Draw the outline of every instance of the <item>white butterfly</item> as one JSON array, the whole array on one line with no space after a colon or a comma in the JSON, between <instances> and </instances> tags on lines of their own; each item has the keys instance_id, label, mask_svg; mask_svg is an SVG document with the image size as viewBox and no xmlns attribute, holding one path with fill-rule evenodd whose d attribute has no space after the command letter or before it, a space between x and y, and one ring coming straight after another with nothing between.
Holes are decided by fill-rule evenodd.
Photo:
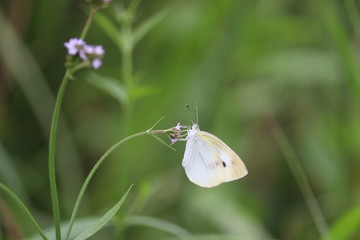
<instances>
[{"instance_id":1,"label":"white butterfly","mask_svg":"<svg viewBox=\"0 0 360 240\"><path fill-rule=\"evenodd\" d=\"M198 124L193 124L192 128L187 131L188 133L186 139L187 142L184 157L182 163L183 167L185 168L186 174L190 181L202 187L206 187L208 188L216 186L224 182L232 181L244 177L248 172L244 164L238 155L229 147L225 143L215 136L205 131L200 131Z\"/></svg>"}]
</instances>

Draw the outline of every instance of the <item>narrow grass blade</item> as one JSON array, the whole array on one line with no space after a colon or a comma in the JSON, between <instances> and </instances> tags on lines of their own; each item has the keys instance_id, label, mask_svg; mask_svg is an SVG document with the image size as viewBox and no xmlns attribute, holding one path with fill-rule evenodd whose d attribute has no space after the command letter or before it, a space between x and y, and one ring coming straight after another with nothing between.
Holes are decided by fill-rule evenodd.
<instances>
[{"instance_id":1,"label":"narrow grass blade","mask_svg":"<svg viewBox=\"0 0 360 240\"><path fill-rule=\"evenodd\" d=\"M94 19L95 21L100 27L108 36L113 42L116 46L121 47L119 44L121 41L122 37L116 25L113 24L108 17L107 17L103 14L99 12L98 11Z\"/></svg>"},{"instance_id":2,"label":"narrow grass blade","mask_svg":"<svg viewBox=\"0 0 360 240\"><path fill-rule=\"evenodd\" d=\"M271 125L271 129L274 137L278 144L282 153L288 164L301 191L306 203L313 218L316 226L323 240L332 240L329 229L322 212L318 202L310 186L310 184L304 171L294 151L281 127L277 121L274 115L271 113L269 116L269 121Z\"/></svg>"},{"instance_id":3,"label":"narrow grass blade","mask_svg":"<svg viewBox=\"0 0 360 240\"><path fill-rule=\"evenodd\" d=\"M120 82L115 80L115 79L110 78L101 76L101 75L91 72L90 72L86 74L86 80L91 84L95 86L104 91L113 97L121 104L125 104L126 100L127 100L128 96L127 90L125 88Z\"/></svg>"},{"instance_id":4,"label":"narrow grass blade","mask_svg":"<svg viewBox=\"0 0 360 240\"><path fill-rule=\"evenodd\" d=\"M133 38L134 46L153 28L162 20L167 16L168 12L169 11L163 10L146 20L136 29L135 29Z\"/></svg>"},{"instance_id":5,"label":"narrow grass blade","mask_svg":"<svg viewBox=\"0 0 360 240\"><path fill-rule=\"evenodd\" d=\"M105 224L111 220L113 216L117 213L123 203L127 197L130 190L131 190L132 186L130 186L130 187L117 204L113 207L102 217L94 224L84 231L74 239L77 240L82 240L86 239L90 237L100 230Z\"/></svg>"},{"instance_id":6,"label":"narrow grass blade","mask_svg":"<svg viewBox=\"0 0 360 240\"><path fill-rule=\"evenodd\" d=\"M148 132L152 130L153 130L153 129L159 122L165 118L165 116L162 117L158 120L147 130Z\"/></svg>"},{"instance_id":7,"label":"narrow grass blade","mask_svg":"<svg viewBox=\"0 0 360 240\"><path fill-rule=\"evenodd\" d=\"M149 134L152 136L156 139L161 143L167 147L173 150L174 151L176 151L176 149L175 149L162 140L161 138L154 134Z\"/></svg>"},{"instance_id":8,"label":"narrow grass blade","mask_svg":"<svg viewBox=\"0 0 360 240\"><path fill-rule=\"evenodd\" d=\"M0 189L2 189L24 212L30 219L32 223L38 232L44 240L46 240L48 239L38 224L35 219L27 208L23 203L11 190L1 183L0 184Z\"/></svg>"},{"instance_id":9,"label":"narrow grass blade","mask_svg":"<svg viewBox=\"0 0 360 240\"><path fill-rule=\"evenodd\" d=\"M19 197L22 198L25 203L27 202L27 197L23 187L21 181L20 177L15 168L14 163L10 157L5 150L0 140L0 167L1 165L0 172L0 181L1 181L12 189L14 189L16 193L17 192Z\"/></svg>"},{"instance_id":10,"label":"narrow grass blade","mask_svg":"<svg viewBox=\"0 0 360 240\"><path fill-rule=\"evenodd\" d=\"M116 149L122 144L128 141L133 138L149 134L146 130L143 132L137 133L133 135L127 137L119 141L106 151L96 163L86 178L84 183L79 193L73 209L65 239L69 239L70 234L79 208L83 197L87 188L87 187L91 180L97 170L108 156Z\"/></svg>"}]
</instances>

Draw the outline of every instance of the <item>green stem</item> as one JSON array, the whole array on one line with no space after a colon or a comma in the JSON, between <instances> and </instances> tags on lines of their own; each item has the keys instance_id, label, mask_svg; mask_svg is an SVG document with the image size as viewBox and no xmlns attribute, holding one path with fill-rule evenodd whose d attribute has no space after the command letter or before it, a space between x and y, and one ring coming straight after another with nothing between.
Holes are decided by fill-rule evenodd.
<instances>
[{"instance_id":1,"label":"green stem","mask_svg":"<svg viewBox=\"0 0 360 240\"><path fill-rule=\"evenodd\" d=\"M356 37L360 37L358 34L360 34L360 17L358 11L357 13L357 8L355 2L352 0L345 0L345 6L347 11L349 15L350 20L355 33L357 34Z\"/></svg>"},{"instance_id":2,"label":"green stem","mask_svg":"<svg viewBox=\"0 0 360 240\"><path fill-rule=\"evenodd\" d=\"M269 119L271 124L271 129L274 136L284 156L287 161L291 171L301 191L306 203L313 218L316 226L323 240L331 240L332 238L327 224L325 220L324 216L313 192L310 186L310 184L304 171L294 151L281 127L273 114L271 114Z\"/></svg>"},{"instance_id":3,"label":"green stem","mask_svg":"<svg viewBox=\"0 0 360 240\"><path fill-rule=\"evenodd\" d=\"M88 18L82 31L80 37L82 39L84 39L88 31L92 21L94 17L96 12L98 9L98 7L93 6L90 11Z\"/></svg>"},{"instance_id":4,"label":"green stem","mask_svg":"<svg viewBox=\"0 0 360 240\"><path fill-rule=\"evenodd\" d=\"M32 223L38 232L44 240L48 240L48 239L38 224L35 219L22 201L7 187L1 183L0 184L0 189L1 189L11 197L14 201L24 212L30 219Z\"/></svg>"},{"instance_id":5,"label":"green stem","mask_svg":"<svg viewBox=\"0 0 360 240\"><path fill-rule=\"evenodd\" d=\"M351 89L360 102L360 73L355 49L352 45L351 41L345 29L344 23L340 21L339 10L335 2L336 1L318 0L316 1L311 1L316 4L315 6L319 10L315 13L322 17L326 27L332 39L340 60L343 66L346 77L344 79L348 81Z\"/></svg>"},{"instance_id":6,"label":"green stem","mask_svg":"<svg viewBox=\"0 0 360 240\"><path fill-rule=\"evenodd\" d=\"M97 170L107 157L117 148L122 144L136 137L137 137L150 134L162 133L166 132L163 130L153 130L149 131L146 131L137 133L127 137L114 144L113 146L106 151L96 163L88 175L81 189L73 209L65 239L69 239L70 234L77 214L78 210L84 194L90 181Z\"/></svg>"},{"instance_id":7,"label":"green stem","mask_svg":"<svg viewBox=\"0 0 360 240\"><path fill-rule=\"evenodd\" d=\"M73 69L67 69L65 73L56 99L52 120L50 132L49 145L49 161L48 165L49 169L49 177L51 197L55 230L56 239L61 240L61 223L59 203L57 186L56 181L55 151L57 130L58 123L62 101L65 90L69 80L72 76L72 74L83 66L81 64ZM88 18L82 32L80 36L81 39L84 39L87 33L98 7L92 7Z\"/></svg>"},{"instance_id":8,"label":"green stem","mask_svg":"<svg viewBox=\"0 0 360 240\"><path fill-rule=\"evenodd\" d=\"M133 51L133 39L130 20L128 20L123 23L121 33L123 37L122 42L122 76L125 83L129 92L131 90L133 86L133 66L132 61L133 61L132 57Z\"/></svg>"},{"instance_id":9,"label":"green stem","mask_svg":"<svg viewBox=\"0 0 360 240\"><path fill-rule=\"evenodd\" d=\"M53 114L50 133L49 144L49 178L52 204L54 221L56 236L56 240L61 240L61 233L60 224L61 226L60 213L58 196L56 180L55 152L56 138L58 122L63 96L67 85L72 73L72 71L68 69L65 73L64 77L61 84L56 100Z\"/></svg>"}]
</instances>

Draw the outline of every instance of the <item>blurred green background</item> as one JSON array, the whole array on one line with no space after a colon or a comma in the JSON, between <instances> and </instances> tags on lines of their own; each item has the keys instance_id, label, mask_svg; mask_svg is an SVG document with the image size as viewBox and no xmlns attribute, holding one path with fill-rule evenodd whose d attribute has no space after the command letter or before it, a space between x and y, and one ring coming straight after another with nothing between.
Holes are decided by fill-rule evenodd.
<instances>
[{"instance_id":1,"label":"blurred green background","mask_svg":"<svg viewBox=\"0 0 360 240\"><path fill-rule=\"evenodd\" d=\"M153 27L138 43L131 53L132 59L131 86L124 84L124 55L106 30L104 17L124 32L123 24L117 23L117 14L130 5L129 1L114 1L110 7L101 11L92 25L86 40L88 44L102 44L106 51L102 67L97 71L81 70L67 88L62 109L57 146L57 167L62 219L69 219L75 199L86 175L102 154L115 142L131 134L146 130L162 116L167 116L155 129L167 129L177 124L190 125L192 117L184 104L192 106L197 102L199 107L199 122L201 129L213 133L229 145L244 161L250 173L245 178L210 189L203 189L189 182L181 165L185 142L174 144L175 152L148 136L135 139L122 146L107 159L91 182L80 211L76 228L105 213L124 193L133 182L134 187L120 212L109 226L90 239L321 239L314 220L287 161L286 152L273 135L274 131L283 131L291 147L303 168L327 223L335 239L360 239L360 174L360 72L359 57L360 33L359 2L351 0L324 0L304 1L286 0L164 1L141 1L135 13L133 29L149 24ZM88 7L83 1L3 0L0 5L0 180L12 189L27 205L45 230L52 227L52 215L47 169L48 139L54 100L64 73L65 49L62 44L70 38L79 36L87 17ZM20 239L35 234L33 227L13 203L1 193L0 198L0 239ZM278 121L280 128L273 126Z\"/></svg>"}]
</instances>

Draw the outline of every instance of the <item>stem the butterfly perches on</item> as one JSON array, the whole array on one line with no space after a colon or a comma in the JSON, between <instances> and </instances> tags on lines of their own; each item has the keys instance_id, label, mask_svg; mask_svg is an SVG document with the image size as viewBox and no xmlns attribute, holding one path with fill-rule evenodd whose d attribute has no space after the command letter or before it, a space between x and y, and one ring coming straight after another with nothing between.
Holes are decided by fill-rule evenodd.
<instances>
[{"instance_id":1,"label":"stem the butterfly perches on","mask_svg":"<svg viewBox=\"0 0 360 240\"><path fill-rule=\"evenodd\" d=\"M139 137L145 135L150 135L154 137L162 143L168 147L174 150L176 150L170 146L160 139L156 134L167 134L170 138L170 134L177 134L177 128L175 127L164 130L152 130L155 125L161 120L164 118L161 118L149 129L146 131L140 132L129 136L121 140L116 143L105 152L96 163L90 172L85 180L83 185L78 196L73 209L68 227L66 234L66 238L64 239L69 239L70 234L79 208L84 194L86 190L89 183L97 170L107 157L116 149L121 145L126 142L134 138Z\"/></svg>"}]
</instances>

